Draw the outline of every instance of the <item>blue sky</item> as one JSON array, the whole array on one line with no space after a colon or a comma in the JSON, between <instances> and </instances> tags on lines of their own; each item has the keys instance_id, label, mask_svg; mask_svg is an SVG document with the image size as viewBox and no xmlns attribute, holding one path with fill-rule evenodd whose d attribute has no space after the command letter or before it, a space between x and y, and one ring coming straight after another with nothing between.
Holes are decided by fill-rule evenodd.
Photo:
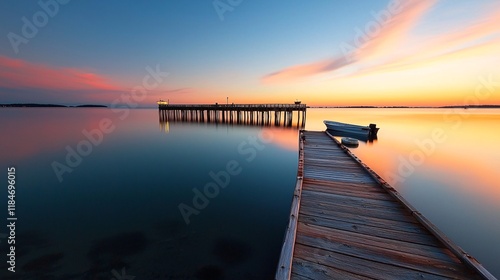
<instances>
[{"instance_id":1,"label":"blue sky","mask_svg":"<svg viewBox=\"0 0 500 280\"><path fill-rule=\"evenodd\" d=\"M55 70L76 69L81 73L92 73L114 86L94 89L84 88L70 95L59 88L57 93L46 94L51 90L50 85L30 84L29 77L24 86L0 83L0 102L33 101L57 102L58 93L61 101L78 103L89 101L108 102L139 84L146 73L145 67L158 65L171 75L145 102L161 97L188 103L209 102L231 95L234 100L244 102L285 102L296 98L311 99L313 103L333 103L326 96L328 89L335 90L338 85L323 80L301 81L288 81L279 84L262 82L267 75L293 67L341 56L340 44L352 41L356 34L356 28L362 29L375 18L373 14L386 9L391 1L382 0L364 1L284 1L244 0L223 14L222 21L213 3L237 3L237 0L203 1L188 0L166 1L91 1L73 0L64 5L57 4L58 10L27 44L20 44L16 54L8 36L9 32L22 35L23 17L33 22L33 15L43 10L38 1L2 1L0 10L1 26L0 55L12 64L15 59L25 62L33 67L38 66ZM426 0L430 3L407 32L429 38L455 32L457 27L478 24L492 11L499 10L495 0L468 1L446 0L438 1ZM351 103L362 102L362 97L370 88L353 88L351 94L358 95ZM497 44L498 33L491 32L478 39ZM361 66L353 66L342 71L357 71ZM103 90L102 99L95 99L96 93ZM485 75L491 72L491 66L485 65ZM54 0L41 0L42 3L59 3ZM388 101L387 96L380 96L380 102ZM411 15L411 10L420 7L409 7L407 14ZM412 102L404 98L396 102ZM402 43L409 36L400 36ZM446 102L460 102L458 98ZM4 72L11 71L4 65ZM468 75L477 76L477 71ZM498 61L498 55L491 60Z\"/></svg>"}]
</instances>

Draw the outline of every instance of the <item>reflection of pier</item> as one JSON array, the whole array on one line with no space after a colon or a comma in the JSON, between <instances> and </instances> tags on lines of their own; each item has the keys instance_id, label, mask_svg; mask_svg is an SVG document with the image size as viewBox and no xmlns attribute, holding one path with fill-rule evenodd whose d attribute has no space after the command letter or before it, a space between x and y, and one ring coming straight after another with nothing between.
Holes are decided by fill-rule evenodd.
<instances>
[{"instance_id":1,"label":"reflection of pier","mask_svg":"<svg viewBox=\"0 0 500 280\"><path fill-rule=\"evenodd\" d=\"M201 104L186 105L184 104L159 104L160 122L188 122L211 123L216 123L239 124L243 125L280 126L291 127L295 123L297 127L304 128L306 119L306 104L213 104L215 105ZM294 118L295 110L298 117Z\"/></svg>"}]
</instances>

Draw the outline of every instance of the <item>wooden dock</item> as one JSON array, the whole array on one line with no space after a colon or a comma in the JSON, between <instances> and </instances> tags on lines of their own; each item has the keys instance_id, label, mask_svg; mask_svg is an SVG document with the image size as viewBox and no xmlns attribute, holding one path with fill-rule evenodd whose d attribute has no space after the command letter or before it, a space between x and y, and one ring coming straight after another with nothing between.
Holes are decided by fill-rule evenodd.
<instances>
[{"instance_id":1,"label":"wooden dock","mask_svg":"<svg viewBox=\"0 0 500 280\"><path fill-rule=\"evenodd\" d=\"M451 241L406 201L398 193L345 148L325 132L316 132L302 131L300 139L298 178L289 223L275 279L451 279L496 279L476 260Z\"/></svg>"},{"instance_id":2,"label":"wooden dock","mask_svg":"<svg viewBox=\"0 0 500 280\"><path fill-rule=\"evenodd\" d=\"M279 126L292 127L295 122L297 127L301 128L305 127L307 104L171 104L163 101L157 105L159 109L160 122L190 122L213 123L223 123L249 125L273 126ZM294 119L294 112L297 112L296 122Z\"/></svg>"}]
</instances>

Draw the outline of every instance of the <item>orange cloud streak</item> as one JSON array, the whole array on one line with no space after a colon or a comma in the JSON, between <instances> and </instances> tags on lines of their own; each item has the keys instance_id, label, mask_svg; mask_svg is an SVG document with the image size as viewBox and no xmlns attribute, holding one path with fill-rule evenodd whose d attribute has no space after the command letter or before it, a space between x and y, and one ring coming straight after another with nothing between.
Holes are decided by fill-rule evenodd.
<instances>
[{"instance_id":1,"label":"orange cloud streak","mask_svg":"<svg viewBox=\"0 0 500 280\"><path fill-rule=\"evenodd\" d=\"M500 26L500 10L495 10L482 20L475 24L461 28L457 28L455 32L440 35L430 39L422 39L418 41L426 43L414 47L419 51L410 51L398 56L394 56L383 64L379 64L372 67L367 68L356 74L365 75L381 71L387 72L405 70L409 67L435 62L452 58L459 59L459 58L475 56L489 52L495 53L500 42L499 38L479 41L499 32L498 26ZM474 45L470 43L477 41Z\"/></svg>"},{"instance_id":2,"label":"orange cloud streak","mask_svg":"<svg viewBox=\"0 0 500 280\"><path fill-rule=\"evenodd\" d=\"M386 53L391 49L397 47L397 43L403 38L428 10L433 7L437 0L429 0L425 1L415 0L408 0L400 7L401 11L392 16L389 20L381 24L377 36L369 37L367 41L355 50L353 57L349 58L343 56L311 63L293 66L267 75L262 78L262 82L267 83L274 83L287 82L324 72L333 71L363 59L379 57Z\"/></svg>"},{"instance_id":3,"label":"orange cloud streak","mask_svg":"<svg viewBox=\"0 0 500 280\"><path fill-rule=\"evenodd\" d=\"M379 32L380 33L375 36L370 37L368 41L355 52L355 60L359 61L364 59L380 57L393 52L393 50L397 48L408 33L424 14L430 10L438 0L407 0L401 6L401 11L393 15L388 21L383 23Z\"/></svg>"},{"instance_id":4,"label":"orange cloud streak","mask_svg":"<svg viewBox=\"0 0 500 280\"><path fill-rule=\"evenodd\" d=\"M121 88L102 76L89 72L73 68L56 68L41 64L37 64L18 59L14 59L0 55L0 87L15 88L33 88L42 89L65 90L120 90Z\"/></svg>"},{"instance_id":5,"label":"orange cloud streak","mask_svg":"<svg viewBox=\"0 0 500 280\"><path fill-rule=\"evenodd\" d=\"M312 63L294 66L272 73L265 76L261 79L265 83L270 83L287 81L305 77L313 75L320 73L334 70L350 64L350 63L347 59L342 57L343 58L330 59Z\"/></svg>"}]
</instances>

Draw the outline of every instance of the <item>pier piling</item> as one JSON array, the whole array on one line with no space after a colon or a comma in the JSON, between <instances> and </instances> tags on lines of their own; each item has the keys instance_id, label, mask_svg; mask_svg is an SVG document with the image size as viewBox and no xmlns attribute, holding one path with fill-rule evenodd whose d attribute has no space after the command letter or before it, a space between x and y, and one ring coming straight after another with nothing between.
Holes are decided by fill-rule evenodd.
<instances>
[{"instance_id":1,"label":"pier piling","mask_svg":"<svg viewBox=\"0 0 500 280\"><path fill-rule=\"evenodd\" d=\"M214 123L241 124L239 125L279 126L292 127L295 119L294 112L297 112L295 127L304 128L306 121L306 104L215 104L168 104L167 102L159 103L158 102L159 109L160 121L185 122Z\"/></svg>"}]
</instances>

